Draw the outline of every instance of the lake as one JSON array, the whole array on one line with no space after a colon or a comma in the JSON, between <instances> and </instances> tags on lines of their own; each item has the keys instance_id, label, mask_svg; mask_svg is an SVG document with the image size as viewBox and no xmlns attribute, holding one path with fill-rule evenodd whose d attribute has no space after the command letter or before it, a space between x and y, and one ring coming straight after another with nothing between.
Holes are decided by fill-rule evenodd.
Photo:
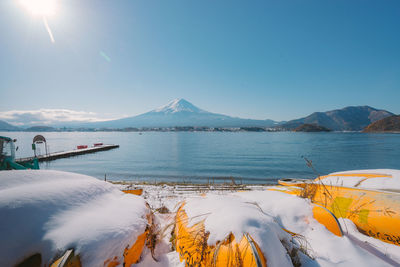
<instances>
[{"instance_id":1,"label":"lake","mask_svg":"<svg viewBox=\"0 0 400 267\"><path fill-rule=\"evenodd\" d=\"M119 180L161 182L204 182L213 181L217 182L230 181L229 177L236 177L236 182L251 183L270 183L282 178L313 178L320 174L347 170L385 168L400 169L400 134L331 133L256 132L144 132L140 134L136 132L49 132L43 133L21 132L1 132L0 135L8 136L19 140L15 143L19 148L16 154L17 158L34 155L31 149L32 138L37 134L43 134L47 140L50 153L74 149L78 145L91 145L98 142L109 144L119 144L121 148L90 154L41 163L39 168L75 172L90 175L103 180L106 174L107 180ZM316 172L308 167L303 156L312 161ZM37 147L41 154L45 153L44 145Z\"/></svg>"}]
</instances>

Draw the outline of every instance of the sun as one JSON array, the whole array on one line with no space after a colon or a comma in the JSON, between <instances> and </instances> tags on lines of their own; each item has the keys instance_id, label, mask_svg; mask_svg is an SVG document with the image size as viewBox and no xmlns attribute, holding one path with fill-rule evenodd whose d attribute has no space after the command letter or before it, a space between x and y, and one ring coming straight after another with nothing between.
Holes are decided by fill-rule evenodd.
<instances>
[{"instance_id":1,"label":"sun","mask_svg":"<svg viewBox=\"0 0 400 267\"><path fill-rule=\"evenodd\" d=\"M33 15L42 17L43 22L46 29L49 35L50 39L52 43L56 43L51 29L48 22L48 17L55 15L55 14L57 10L57 1L60 1L58 0L15 0L18 1L21 6Z\"/></svg>"},{"instance_id":2,"label":"sun","mask_svg":"<svg viewBox=\"0 0 400 267\"><path fill-rule=\"evenodd\" d=\"M18 0L22 7L23 7L28 11L34 15L43 16L47 17L55 15L56 11L56 4L57 0Z\"/></svg>"}]
</instances>

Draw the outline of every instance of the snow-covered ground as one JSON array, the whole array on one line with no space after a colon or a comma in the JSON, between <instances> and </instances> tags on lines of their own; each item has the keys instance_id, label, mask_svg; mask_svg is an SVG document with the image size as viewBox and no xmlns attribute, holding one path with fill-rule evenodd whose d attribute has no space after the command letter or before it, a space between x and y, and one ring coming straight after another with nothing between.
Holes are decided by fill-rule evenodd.
<instances>
[{"instance_id":1,"label":"snow-covered ground","mask_svg":"<svg viewBox=\"0 0 400 267\"><path fill-rule=\"evenodd\" d=\"M346 236L338 237L330 232L313 218L309 200L276 191L268 191L266 186L247 186L234 191L235 186L153 185L133 185L144 189L143 195L139 197L120 192L126 185L114 185L87 176L63 172L49 171L0 171L0 266L11 266L35 252L41 252L44 262L48 262L58 253L72 246L82 256L83 266L103 266L104 260L121 254L127 244L132 244L146 227L147 202L154 213L158 240L153 258L149 249L145 248L141 262L133 266L184 266L177 252L171 250L170 239L177 207L183 203L191 224L204 220L206 230L210 232L209 245L223 239L231 232L238 236L246 232L250 234L259 245L267 259L268 266L292 266L292 260L297 261L303 266L392 266L400 262L400 247L360 234L350 220L340 220ZM294 238L283 228L297 234Z\"/></svg>"}]
</instances>

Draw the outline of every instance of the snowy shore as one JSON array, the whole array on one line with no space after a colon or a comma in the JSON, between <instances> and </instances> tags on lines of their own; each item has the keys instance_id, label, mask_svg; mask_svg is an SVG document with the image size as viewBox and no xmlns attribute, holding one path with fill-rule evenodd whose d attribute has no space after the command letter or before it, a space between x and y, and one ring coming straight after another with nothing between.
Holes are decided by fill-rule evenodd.
<instances>
[{"instance_id":1,"label":"snowy shore","mask_svg":"<svg viewBox=\"0 0 400 267\"><path fill-rule=\"evenodd\" d=\"M245 187L216 185L134 185L130 187L143 188L143 194L139 196L121 193L120 189L126 189L130 185L112 184L84 175L55 171L0 171L0 237L0 266L13 266L34 253L40 253L44 264L50 264L64 249L73 248L81 255L82 266L103 266L107 259L117 257L121 267L124 248L135 241L145 229L148 222L145 217L151 211L154 215L156 243L154 252L145 246L139 263L133 266L184 266L177 252L172 249L171 236L177 208L184 202L185 207L192 224L204 219L206 230L210 232L209 245L225 238L230 232L238 236L246 232L251 233L266 257L269 266L392 266L388 262L363 248L355 240L368 243L391 261L400 262L400 247L361 234L350 220L339 220L346 235L339 237L334 235L314 219L309 200L279 192L269 191L267 186L246 185ZM297 234L292 235L281 229L286 229Z\"/></svg>"},{"instance_id":2,"label":"snowy shore","mask_svg":"<svg viewBox=\"0 0 400 267\"><path fill-rule=\"evenodd\" d=\"M273 219L279 226L299 234L298 240L292 240L301 246L308 255L301 252L297 256L302 266L392 266L362 248L354 241L354 237L362 242L367 242L387 257L400 263L400 247L386 243L359 233L353 222L347 219L341 219L340 222L345 233L345 237L338 237L330 232L313 218L309 201L298 197L279 192L267 191L270 186L248 185L242 190L228 190L229 186L218 185L214 186L178 185L141 185L137 184L136 187L143 188L143 197L155 211L160 210L166 207L171 213L162 214L156 212L160 218L161 230L169 227L173 222L177 206L183 201L191 203L191 217L195 217L206 210L212 213L207 220L214 220L214 224L210 226L209 231L217 235L214 240L220 239L230 231L238 228L237 224L241 224L242 229L236 230L239 232L246 228L246 223L251 223L252 214L246 214L244 210L238 211L238 203L254 203ZM163 239L164 250L159 252L158 257L163 260L158 263L149 258L136 266L185 266L176 264L178 255L175 251L169 251L164 247L169 245L170 236L167 230ZM281 259L272 265L277 256L272 254L268 266L291 266L290 262L286 263ZM266 255L270 254L272 244L265 246ZM220 217L229 219L226 221L220 221ZM242 222L247 218L247 222Z\"/></svg>"}]
</instances>

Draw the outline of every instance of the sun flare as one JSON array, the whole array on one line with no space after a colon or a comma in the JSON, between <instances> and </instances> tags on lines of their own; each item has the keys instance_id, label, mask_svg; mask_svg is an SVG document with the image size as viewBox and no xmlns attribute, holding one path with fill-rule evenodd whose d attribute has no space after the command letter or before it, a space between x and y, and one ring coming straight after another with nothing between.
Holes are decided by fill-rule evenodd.
<instances>
[{"instance_id":1,"label":"sun flare","mask_svg":"<svg viewBox=\"0 0 400 267\"><path fill-rule=\"evenodd\" d=\"M18 0L22 7L23 7L28 11L34 15L45 16L51 16L55 15L57 7L56 4L57 0Z\"/></svg>"}]
</instances>

